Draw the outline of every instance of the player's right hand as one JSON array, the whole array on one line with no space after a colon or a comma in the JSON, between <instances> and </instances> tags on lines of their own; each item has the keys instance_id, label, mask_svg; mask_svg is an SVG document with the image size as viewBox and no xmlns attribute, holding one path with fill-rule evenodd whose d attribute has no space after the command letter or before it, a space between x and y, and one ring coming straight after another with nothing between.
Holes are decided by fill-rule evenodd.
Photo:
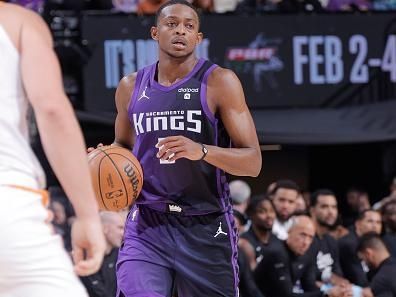
<instances>
[{"instance_id":1,"label":"player's right hand","mask_svg":"<svg viewBox=\"0 0 396 297\"><path fill-rule=\"evenodd\" d=\"M88 218L77 218L72 225L71 237L72 235L72 255L74 263L74 268L76 273L81 276L91 275L99 270L101 266L106 246L102 226L100 221L99 214Z\"/></svg>"},{"instance_id":2,"label":"player's right hand","mask_svg":"<svg viewBox=\"0 0 396 297\"><path fill-rule=\"evenodd\" d=\"M87 149L88 154L89 153L93 151L94 150L96 149L94 147L90 147L88 148ZM96 148L102 147L105 146L101 143L99 143Z\"/></svg>"}]
</instances>

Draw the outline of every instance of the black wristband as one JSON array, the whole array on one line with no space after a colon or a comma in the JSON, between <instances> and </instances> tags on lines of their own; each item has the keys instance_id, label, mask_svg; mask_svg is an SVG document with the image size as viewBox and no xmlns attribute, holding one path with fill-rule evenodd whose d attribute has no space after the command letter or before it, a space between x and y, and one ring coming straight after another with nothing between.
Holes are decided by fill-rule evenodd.
<instances>
[{"instance_id":1,"label":"black wristband","mask_svg":"<svg viewBox=\"0 0 396 297\"><path fill-rule=\"evenodd\" d=\"M202 151L203 155L202 156L200 160L199 158L199 161L203 160L206 156L208 152L208 151L205 145L201 143L200 144L202 147Z\"/></svg>"}]
</instances>

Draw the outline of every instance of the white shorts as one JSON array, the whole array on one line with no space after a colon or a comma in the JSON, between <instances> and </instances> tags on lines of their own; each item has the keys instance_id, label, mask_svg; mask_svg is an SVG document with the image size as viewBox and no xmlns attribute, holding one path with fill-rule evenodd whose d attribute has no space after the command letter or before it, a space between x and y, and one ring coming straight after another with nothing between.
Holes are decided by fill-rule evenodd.
<instances>
[{"instance_id":1,"label":"white shorts","mask_svg":"<svg viewBox=\"0 0 396 297\"><path fill-rule=\"evenodd\" d=\"M77 277L74 273L71 261L63 247L61 236L53 234L51 226L45 223L47 212L42 203L42 196L38 193L4 186L0 186L0 297L87 297L87 293Z\"/></svg>"}]
</instances>

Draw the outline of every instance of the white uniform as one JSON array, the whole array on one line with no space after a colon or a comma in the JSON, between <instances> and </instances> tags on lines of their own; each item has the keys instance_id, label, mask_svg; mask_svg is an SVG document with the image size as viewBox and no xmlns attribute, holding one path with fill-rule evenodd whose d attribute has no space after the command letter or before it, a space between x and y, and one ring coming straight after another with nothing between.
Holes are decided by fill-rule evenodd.
<instances>
[{"instance_id":1,"label":"white uniform","mask_svg":"<svg viewBox=\"0 0 396 297\"><path fill-rule=\"evenodd\" d=\"M29 144L27 115L28 103L23 87L20 70L20 57L18 52L4 28L0 24L0 297L78 297L87 296L85 290L74 273L70 259L63 247L60 236L53 234L51 226L45 223L47 212L42 202L42 195L34 189L41 189L45 187L45 175Z\"/></svg>"}]
</instances>

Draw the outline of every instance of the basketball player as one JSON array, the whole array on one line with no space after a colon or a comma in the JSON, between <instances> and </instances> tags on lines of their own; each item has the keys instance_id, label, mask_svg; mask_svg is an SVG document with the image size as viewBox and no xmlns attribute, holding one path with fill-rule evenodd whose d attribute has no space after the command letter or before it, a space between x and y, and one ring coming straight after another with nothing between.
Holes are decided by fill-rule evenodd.
<instances>
[{"instance_id":1,"label":"basketball player","mask_svg":"<svg viewBox=\"0 0 396 297\"><path fill-rule=\"evenodd\" d=\"M50 225L45 222L47 215L45 207L45 175L29 145L28 132L28 123L26 117L29 102L32 104L46 154L75 209L77 218L72 231L73 254L75 262L74 270L81 275L87 275L96 271L100 266L104 252L105 246L93 190L91 188L83 139L69 102L63 91L60 69L53 50L49 31L42 19L35 13L15 5L0 2L0 202L0 296L9 297L81 297L87 295L74 273L72 263L63 248L60 237L52 233Z\"/></svg>"},{"instance_id":2,"label":"basketball player","mask_svg":"<svg viewBox=\"0 0 396 297\"><path fill-rule=\"evenodd\" d=\"M119 253L117 272L119 291L118 296L137 297L170 297L174 285L180 296L197 297L238 296L237 236L231 209L226 173L241 176L257 176L261 168L261 154L254 124L246 103L240 82L234 73L203 59L196 59L194 50L204 36L199 32L200 20L196 11L188 2L181 0L171 0L158 9L155 26L151 30L151 36L159 44L159 58L158 62L122 79L116 91L116 104L118 112L115 124L115 144L131 148L143 167L144 175L143 189L135 207L131 209L126 225L124 240Z\"/></svg>"}]
</instances>

